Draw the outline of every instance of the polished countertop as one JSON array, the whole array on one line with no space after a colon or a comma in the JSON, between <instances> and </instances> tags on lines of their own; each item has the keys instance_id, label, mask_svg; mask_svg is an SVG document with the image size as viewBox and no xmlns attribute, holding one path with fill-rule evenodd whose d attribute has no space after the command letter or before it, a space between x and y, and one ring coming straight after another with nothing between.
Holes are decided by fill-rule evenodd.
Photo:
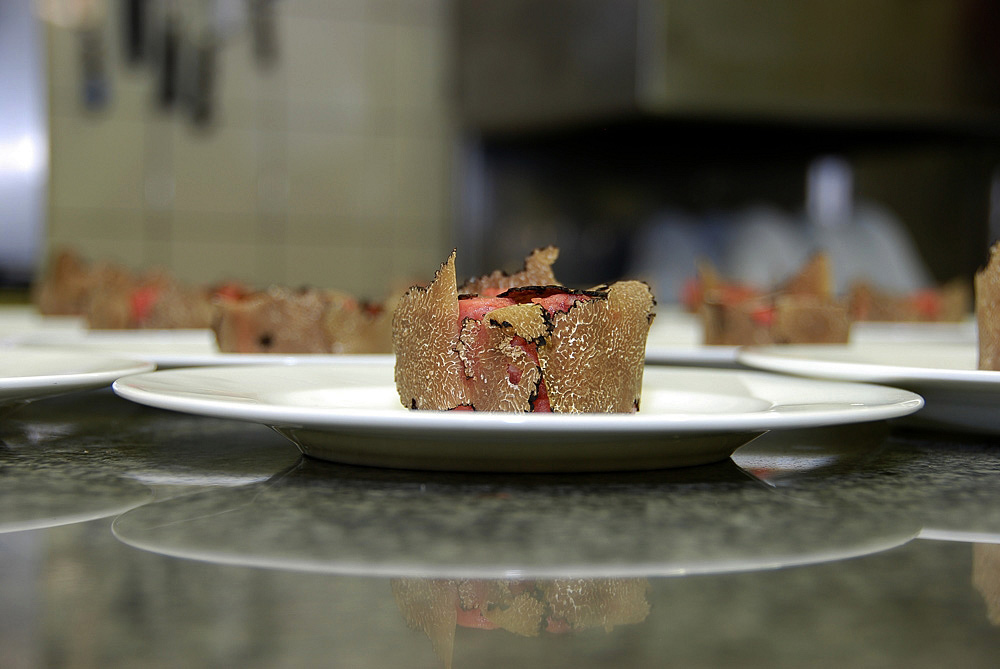
<instances>
[{"instance_id":1,"label":"polished countertop","mask_svg":"<svg viewBox=\"0 0 1000 669\"><path fill-rule=\"evenodd\" d=\"M738 450L731 459L714 465L635 473L550 475L432 473L347 466L305 458L284 437L261 425L167 412L133 404L104 389L38 400L0 418L0 667L317 667L845 667L995 666L1000 649L1000 448L997 438L910 430L884 423L768 433ZM454 592L498 583L503 592L562 593L575 612L535 636L455 626ZM555 596L547 595L547 621L556 619Z\"/></svg>"}]
</instances>

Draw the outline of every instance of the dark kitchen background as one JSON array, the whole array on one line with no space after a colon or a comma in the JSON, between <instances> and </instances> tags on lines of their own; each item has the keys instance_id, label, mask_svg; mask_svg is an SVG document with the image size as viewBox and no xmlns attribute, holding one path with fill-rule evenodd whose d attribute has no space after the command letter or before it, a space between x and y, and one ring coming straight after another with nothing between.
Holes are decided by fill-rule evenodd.
<instances>
[{"instance_id":1,"label":"dark kitchen background","mask_svg":"<svg viewBox=\"0 0 1000 669\"><path fill-rule=\"evenodd\" d=\"M29 283L54 247L73 247L92 258L163 267L192 282L235 277L258 283L315 284L374 296L412 278L427 278L452 247L458 247L460 275L515 267L528 249L553 242L562 248L556 275L572 285L637 275L652 282L662 302L671 302L701 256L733 275L762 282L780 276L817 247L831 251L841 283L863 273L893 288L971 277L1000 229L1000 6L988 0L843 0L839 2L686 0L220 0L157 2L150 0L3 0L0 14L0 179L3 282L14 287Z\"/></svg>"}]
</instances>

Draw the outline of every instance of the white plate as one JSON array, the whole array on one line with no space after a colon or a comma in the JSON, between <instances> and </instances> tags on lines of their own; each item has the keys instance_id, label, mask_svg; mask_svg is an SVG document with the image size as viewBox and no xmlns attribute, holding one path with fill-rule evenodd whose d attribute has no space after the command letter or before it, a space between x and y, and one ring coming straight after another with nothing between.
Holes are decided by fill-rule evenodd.
<instances>
[{"instance_id":1,"label":"white plate","mask_svg":"<svg viewBox=\"0 0 1000 669\"><path fill-rule=\"evenodd\" d=\"M910 390L923 396L927 406L911 420L914 424L925 427L993 433L1000 433L1000 372L977 370L977 344L858 342L847 346L825 345L799 345L752 348L741 351L738 357L742 364L764 370L814 378L885 384Z\"/></svg>"},{"instance_id":2,"label":"white plate","mask_svg":"<svg viewBox=\"0 0 1000 669\"><path fill-rule=\"evenodd\" d=\"M851 327L851 343L934 343L957 344L976 344L978 335L976 321L971 318L960 322L934 323L854 322Z\"/></svg>"},{"instance_id":3,"label":"white plate","mask_svg":"<svg viewBox=\"0 0 1000 669\"><path fill-rule=\"evenodd\" d=\"M388 355L283 354L251 354L219 352L213 331L200 329L174 330L130 330L56 331L32 334L13 340L21 346L46 349L53 348L127 356L152 362L160 369L184 367L276 364L325 364L335 360L349 360L353 362L372 362L392 358Z\"/></svg>"},{"instance_id":4,"label":"white plate","mask_svg":"<svg viewBox=\"0 0 1000 669\"><path fill-rule=\"evenodd\" d=\"M688 365L722 367L740 367L739 346L711 346L703 344L703 327L698 317L677 308L667 308L657 314L647 340L646 359L647 364ZM890 343L905 344L918 343L975 344L977 340L977 326L973 317L960 322L950 323L919 323L857 322L852 324L850 336L852 343Z\"/></svg>"},{"instance_id":5,"label":"white plate","mask_svg":"<svg viewBox=\"0 0 1000 669\"><path fill-rule=\"evenodd\" d=\"M659 344L654 341L647 343L645 360L647 364L662 365L679 365L728 368L738 366L738 347L715 345L667 345Z\"/></svg>"},{"instance_id":6,"label":"white plate","mask_svg":"<svg viewBox=\"0 0 1000 669\"><path fill-rule=\"evenodd\" d=\"M709 346L703 344L703 328L698 316L680 310L667 308L667 310L658 312L648 335L646 349L646 360L648 364L705 366L718 367L731 367L736 365L738 346Z\"/></svg>"},{"instance_id":7,"label":"white plate","mask_svg":"<svg viewBox=\"0 0 1000 669\"><path fill-rule=\"evenodd\" d=\"M297 444L307 455L346 463L420 469L501 471L587 471L655 468L701 464L725 459L738 447L767 430L872 421L908 415L923 406L922 398L906 391L859 384L839 384L730 370L646 368L641 411L637 414L535 414L411 411L401 406L394 386L392 362L355 364L333 362L328 365L197 368L157 372L124 379L114 385L115 392L128 399L159 408L268 424Z\"/></svg>"},{"instance_id":8,"label":"white plate","mask_svg":"<svg viewBox=\"0 0 1000 669\"><path fill-rule=\"evenodd\" d=\"M83 319L79 317L67 316L44 316L38 313L37 309L31 305L0 305L0 342L5 342L9 339L22 337L28 333L53 332L82 331L84 327Z\"/></svg>"},{"instance_id":9,"label":"white plate","mask_svg":"<svg viewBox=\"0 0 1000 669\"><path fill-rule=\"evenodd\" d=\"M107 386L122 376L152 371L154 365L146 361L72 352L33 350L18 348L0 349L0 405L11 404L69 392Z\"/></svg>"}]
</instances>

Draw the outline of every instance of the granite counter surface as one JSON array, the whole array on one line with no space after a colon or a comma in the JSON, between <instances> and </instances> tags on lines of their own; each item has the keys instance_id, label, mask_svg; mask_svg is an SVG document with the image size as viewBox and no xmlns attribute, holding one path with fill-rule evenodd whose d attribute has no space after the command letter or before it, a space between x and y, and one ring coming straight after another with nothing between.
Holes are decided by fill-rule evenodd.
<instances>
[{"instance_id":1,"label":"granite counter surface","mask_svg":"<svg viewBox=\"0 0 1000 669\"><path fill-rule=\"evenodd\" d=\"M0 421L0 666L369 667L693 667L994 666L1000 649L1000 447L996 439L895 430L883 424L766 434L717 465L639 473L568 475L488 475L432 473L350 467L303 458L286 439L262 426L155 411L99 391L34 402ZM477 623L495 626L518 593L540 598L546 624L531 630L538 635L455 626L454 594L500 590L508 599L484 603ZM557 610L555 590L572 600L576 617Z\"/></svg>"}]
</instances>

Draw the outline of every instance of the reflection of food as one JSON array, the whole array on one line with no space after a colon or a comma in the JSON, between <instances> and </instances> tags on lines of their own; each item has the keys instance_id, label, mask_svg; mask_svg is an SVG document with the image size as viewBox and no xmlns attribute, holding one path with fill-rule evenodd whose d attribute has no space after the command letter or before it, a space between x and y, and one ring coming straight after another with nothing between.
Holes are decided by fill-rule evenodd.
<instances>
[{"instance_id":1,"label":"reflection of food","mask_svg":"<svg viewBox=\"0 0 1000 669\"><path fill-rule=\"evenodd\" d=\"M626 579L605 578L601 579L561 579L528 581L498 580L393 579L391 583L394 598L408 625L425 633L431 640L435 652L450 668L457 626L490 630L501 629L521 636L534 637L544 633L561 634L597 627L610 631L618 625L636 624L645 620L651 610L646 598L649 582L643 578Z\"/></svg>"},{"instance_id":2,"label":"reflection of food","mask_svg":"<svg viewBox=\"0 0 1000 669\"><path fill-rule=\"evenodd\" d=\"M646 283L625 281L585 291L572 291L557 285L510 286L523 280L554 279L549 268L558 251L551 248L535 251L526 261L524 271L511 277L497 273L458 288L456 280L454 252L438 271L430 287L412 287L401 299L393 319L393 346L396 357L395 380L402 404L413 409L464 409L494 411L629 412L638 409L646 341L655 302ZM475 295L463 294L468 289L482 291Z\"/></svg>"},{"instance_id":3,"label":"reflection of food","mask_svg":"<svg viewBox=\"0 0 1000 669\"><path fill-rule=\"evenodd\" d=\"M1000 243L991 247L988 265L976 274L974 281L975 291L975 309L978 328L979 355L978 368L984 370L1000 370Z\"/></svg>"},{"instance_id":4,"label":"reflection of food","mask_svg":"<svg viewBox=\"0 0 1000 669\"><path fill-rule=\"evenodd\" d=\"M972 575L973 585L983 598L987 609L987 615L990 623L996 626L1000 626L1000 545L992 544L973 544L973 560Z\"/></svg>"},{"instance_id":5,"label":"reflection of food","mask_svg":"<svg viewBox=\"0 0 1000 669\"><path fill-rule=\"evenodd\" d=\"M829 258L826 254L817 253L793 276L772 290L764 291L722 279L707 262L700 265L698 279L687 288L686 305L701 315L704 328L704 343L711 345L757 345L783 343L844 343L848 339L850 323L846 303L835 298Z\"/></svg>"}]
</instances>

